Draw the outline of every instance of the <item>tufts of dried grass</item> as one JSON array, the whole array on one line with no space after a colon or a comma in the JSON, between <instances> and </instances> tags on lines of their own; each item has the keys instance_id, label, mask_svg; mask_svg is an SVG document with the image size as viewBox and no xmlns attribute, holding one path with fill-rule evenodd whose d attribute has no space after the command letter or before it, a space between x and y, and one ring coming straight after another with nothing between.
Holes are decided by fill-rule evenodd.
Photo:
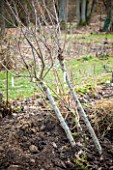
<instances>
[{"instance_id":1,"label":"tufts of dried grass","mask_svg":"<svg viewBox=\"0 0 113 170\"><path fill-rule=\"evenodd\" d=\"M93 107L92 108L92 112L90 116L91 121L94 126L94 129L97 131L98 135L103 136L107 135L109 131L110 132L113 132L113 99L102 99L100 100L95 102Z\"/></svg>"}]
</instances>

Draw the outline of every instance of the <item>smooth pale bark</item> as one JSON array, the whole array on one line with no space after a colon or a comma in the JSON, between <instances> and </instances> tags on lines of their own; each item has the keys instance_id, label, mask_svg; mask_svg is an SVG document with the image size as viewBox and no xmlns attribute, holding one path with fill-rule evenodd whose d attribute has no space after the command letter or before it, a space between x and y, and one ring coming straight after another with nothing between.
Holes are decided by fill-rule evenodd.
<instances>
[{"instance_id":1,"label":"smooth pale bark","mask_svg":"<svg viewBox=\"0 0 113 170\"><path fill-rule=\"evenodd\" d=\"M1 35L3 38L5 31L5 18L4 13L5 15L4 8L5 10L4 5L4 0L1 0L0 5L0 13L1 17L0 15L1 21Z\"/></svg>"},{"instance_id":2,"label":"smooth pale bark","mask_svg":"<svg viewBox=\"0 0 113 170\"><path fill-rule=\"evenodd\" d=\"M39 82L41 86L45 92L54 110L60 122L62 127L64 130L66 134L68 139L69 139L70 142L72 147L76 146L75 145L75 142L70 130L63 117L60 111L56 105L54 100L51 94L49 89L44 82L41 81Z\"/></svg>"},{"instance_id":3,"label":"smooth pale bark","mask_svg":"<svg viewBox=\"0 0 113 170\"><path fill-rule=\"evenodd\" d=\"M78 109L81 114L82 118L83 116L84 123L85 123L88 130L92 138L96 148L97 148L98 151L101 156L102 152L102 148L96 135L87 117L86 113L85 113L83 108L80 102L79 101L77 96L72 86L68 77L66 69L63 61L62 58L60 59L59 60L61 67L61 68L64 74L65 72L66 76L66 81L71 92L75 102ZM60 58L59 56L58 58Z\"/></svg>"},{"instance_id":4,"label":"smooth pale bark","mask_svg":"<svg viewBox=\"0 0 113 170\"><path fill-rule=\"evenodd\" d=\"M60 22L62 22L66 23L66 10L67 4L67 0L60 0L60 5L59 12L59 16Z\"/></svg>"}]
</instances>

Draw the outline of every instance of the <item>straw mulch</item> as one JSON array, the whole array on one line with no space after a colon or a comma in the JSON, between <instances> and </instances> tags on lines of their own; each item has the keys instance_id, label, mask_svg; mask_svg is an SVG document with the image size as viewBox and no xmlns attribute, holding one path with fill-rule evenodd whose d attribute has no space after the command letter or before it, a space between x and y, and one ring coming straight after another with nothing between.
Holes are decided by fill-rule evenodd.
<instances>
[{"instance_id":1,"label":"straw mulch","mask_svg":"<svg viewBox=\"0 0 113 170\"><path fill-rule=\"evenodd\" d=\"M113 132L113 99L101 99L103 100L96 101L93 106L90 113L90 117L89 115L91 121L93 125L95 130L97 131L98 135L104 136L110 132Z\"/></svg>"}]
</instances>

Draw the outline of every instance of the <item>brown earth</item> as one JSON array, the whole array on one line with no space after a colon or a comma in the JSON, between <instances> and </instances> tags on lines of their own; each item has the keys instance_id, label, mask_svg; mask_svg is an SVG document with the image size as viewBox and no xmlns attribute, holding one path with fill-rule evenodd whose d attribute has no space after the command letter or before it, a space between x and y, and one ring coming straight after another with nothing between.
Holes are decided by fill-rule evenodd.
<instances>
[{"instance_id":1,"label":"brown earth","mask_svg":"<svg viewBox=\"0 0 113 170\"><path fill-rule=\"evenodd\" d=\"M71 148L70 144L66 137L66 136L58 122L55 115L53 111L42 111L39 106L35 107L31 107L31 102L28 98L28 100L22 101L22 108L21 113L13 113L12 116L8 117L1 118L0 123L0 170L64 170L62 169L71 170L76 170L74 169L80 170L84 169L97 170L104 170L113 169L113 141L112 134L110 134L111 137L98 138L100 141L103 148L103 155L99 156L94 146L90 136L87 131L85 125L82 125L84 132L86 132L87 136L82 135L84 139L81 139L81 135L75 135L76 144L75 148ZM76 128L71 131L77 133ZM29 104L29 109L28 107Z\"/></svg>"}]
</instances>

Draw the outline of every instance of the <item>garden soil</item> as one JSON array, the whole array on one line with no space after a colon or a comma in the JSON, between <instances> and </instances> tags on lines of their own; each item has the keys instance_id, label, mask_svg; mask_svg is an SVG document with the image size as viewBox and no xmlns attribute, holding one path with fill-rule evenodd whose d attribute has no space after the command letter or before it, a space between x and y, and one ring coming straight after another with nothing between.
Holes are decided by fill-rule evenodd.
<instances>
[{"instance_id":1,"label":"garden soil","mask_svg":"<svg viewBox=\"0 0 113 170\"><path fill-rule=\"evenodd\" d=\"M96 150L91 138L87 131L85 125L83 125L83 130L86 134L84 141L81 135L75 135L75 140L76 144L75 148L72 148L62 128L55 115L54 111L41 109L40 108L37 102L37 108L30 107L30 102L30 100L22 101L23 106L24 104L24 109L17 113L16 112L9 116L1 117L0 122L0 170L65 170L63 169L70 170L80 170L84 169L95 170L113 170L113 138L111 138L112 134L111 133L109 138L105 137L103 139L99 138L101 144L103 149L103 155L99 156L97 150ZM76 133L76 130L72 132ZM29 107L27 106L29 102ZM28 108L32 108L31 110Z\"/></svg>"}]
</instances>

